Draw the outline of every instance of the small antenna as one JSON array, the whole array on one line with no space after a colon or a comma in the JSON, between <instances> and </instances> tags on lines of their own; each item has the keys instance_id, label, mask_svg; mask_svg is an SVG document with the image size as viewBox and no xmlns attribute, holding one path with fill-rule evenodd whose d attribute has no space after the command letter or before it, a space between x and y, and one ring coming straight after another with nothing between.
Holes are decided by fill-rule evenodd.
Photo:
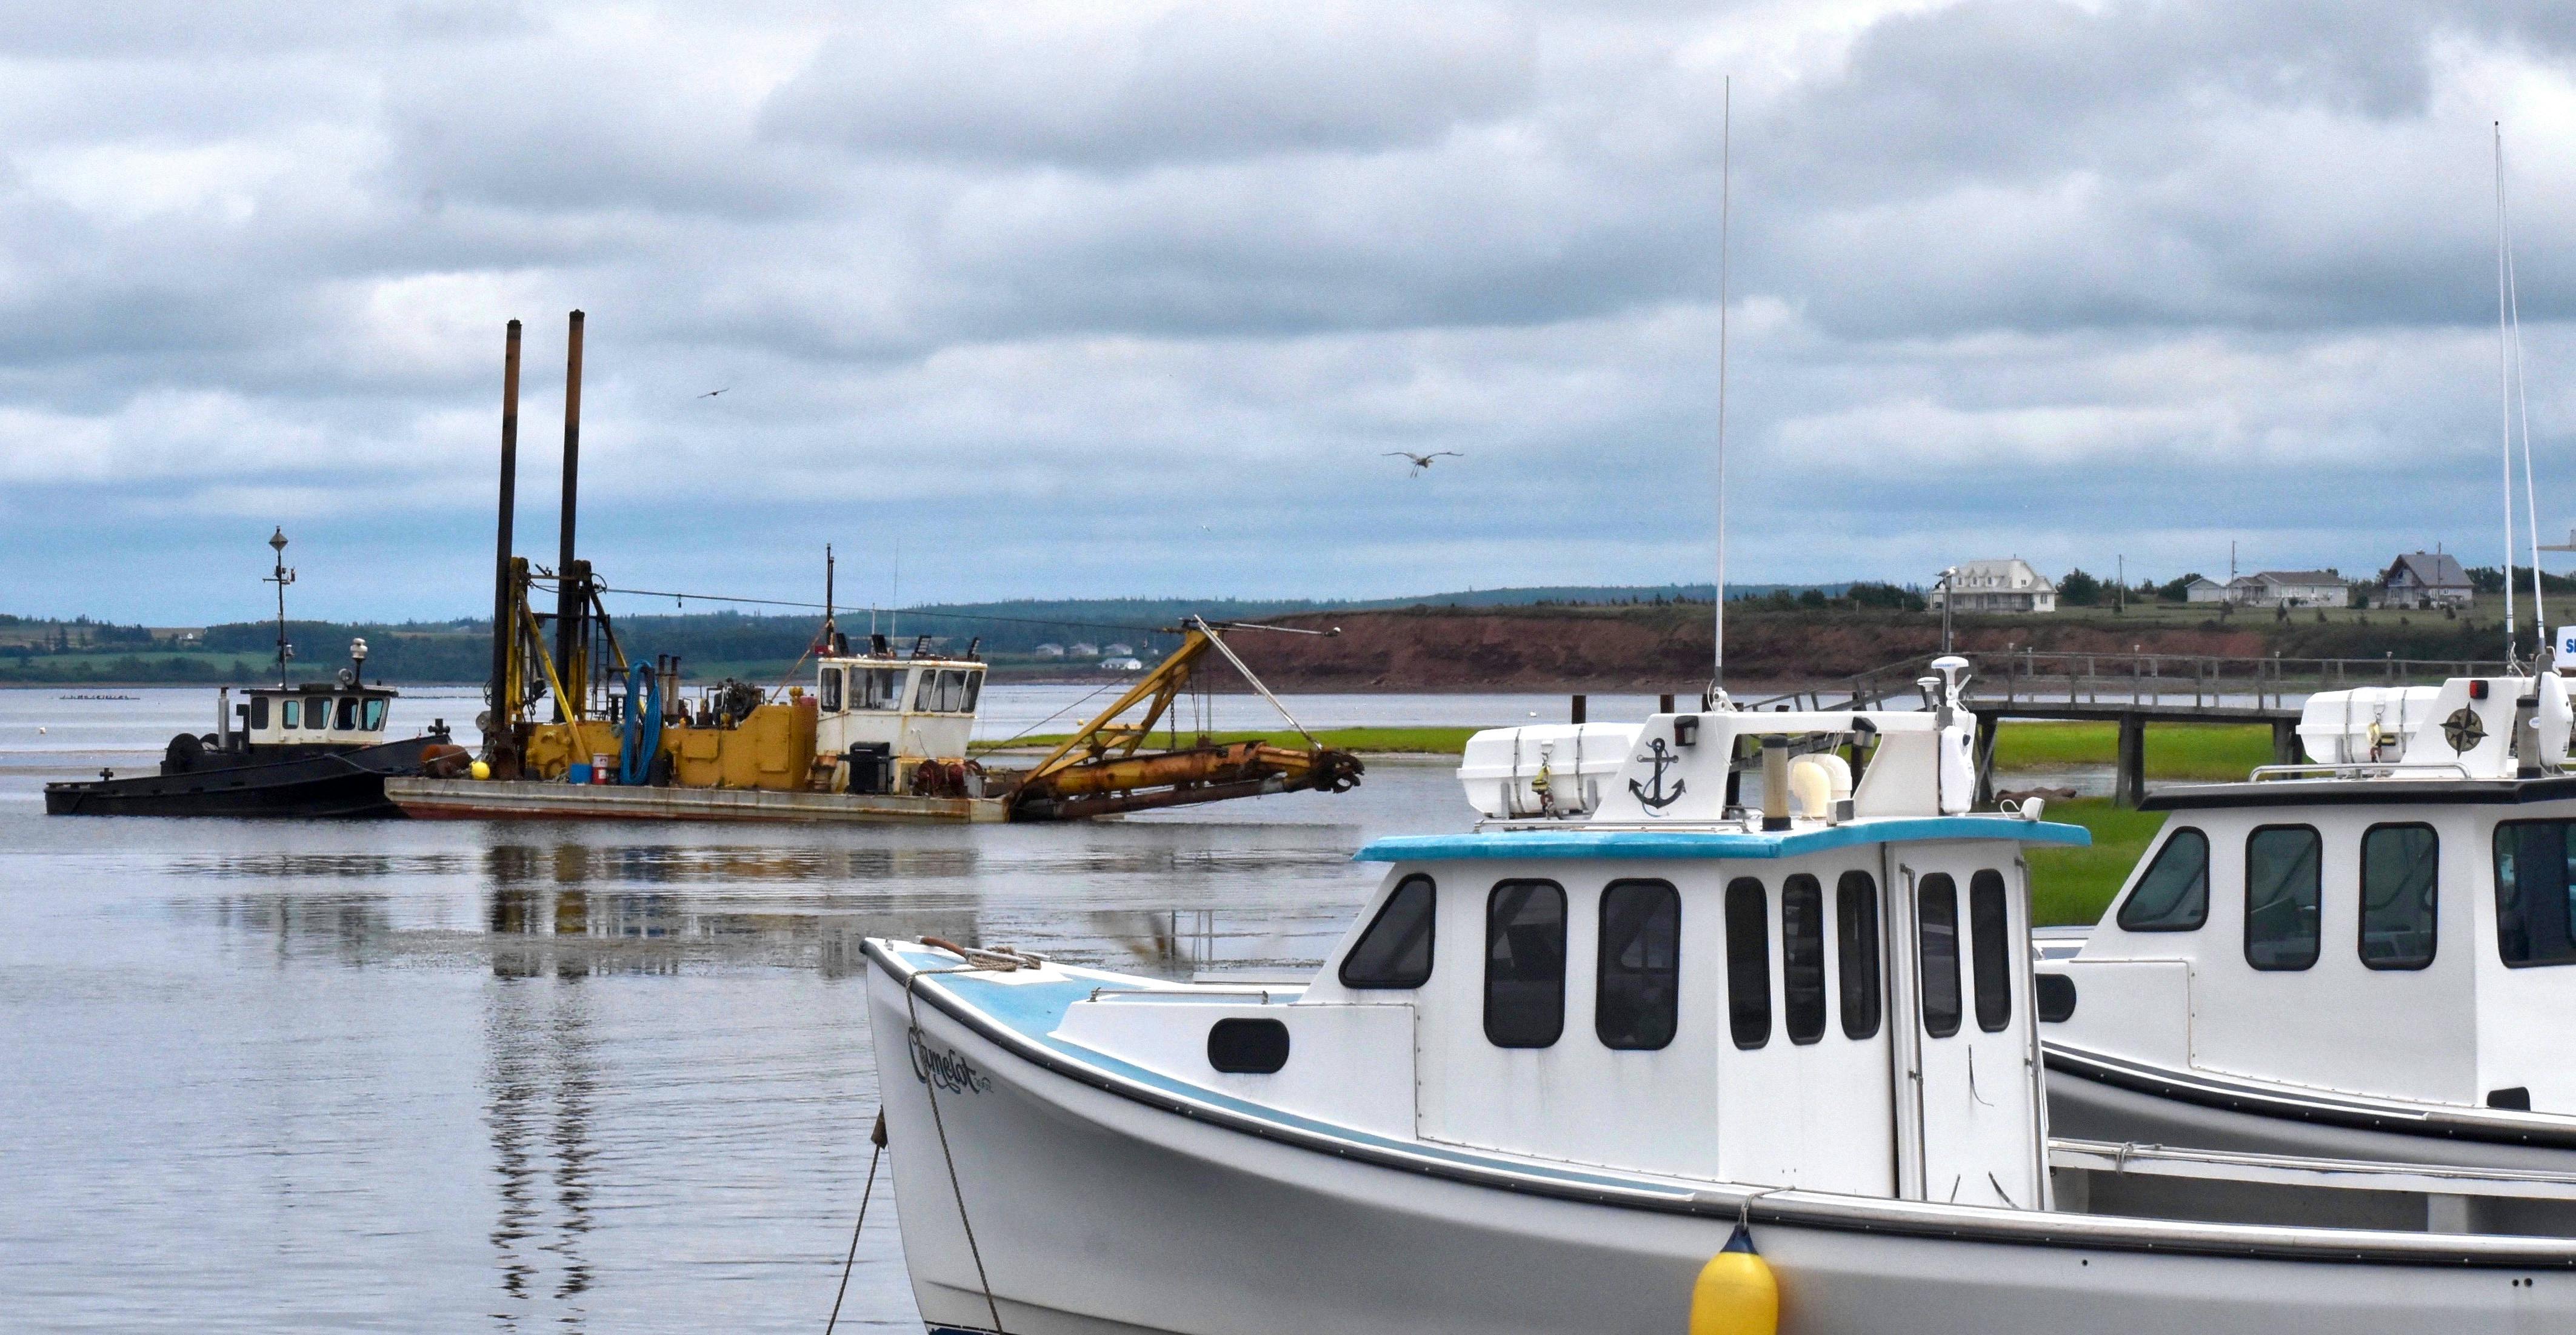
<instances>
[{"instance_id":1,"label":"small antenna","mask_svg":"<svg viewBox=\"0 0 2576 1335\"><path fill-rule=\"evenodd\" d=\"M1716 466L1717 542L1714 590L1713 672L1708 703L1713 708L1725 702L1724 675L1727 528L1725 423L1726 419L1730 229L1731 225L1731 74L1722 83L1720 305L1720 326L1716 421Z\"/></svg>"},{"instance_id":2,"label":"small antenna","mask_svg":"<svg viewBox=\"0 0 2576 1335\"><path fill-rule=\"evenodd\" d=\"M2512 511L2513 472L2511 342L2508 320L2509 297L2506 271L2505 208L2500 120L2493 123L2499 318L2499 358L2504 532L2505 660L2509 671L2518 665L2517 640L2518 626L2512 565L2515 550L2515 532Z\"/></svg>"}]
</instances>

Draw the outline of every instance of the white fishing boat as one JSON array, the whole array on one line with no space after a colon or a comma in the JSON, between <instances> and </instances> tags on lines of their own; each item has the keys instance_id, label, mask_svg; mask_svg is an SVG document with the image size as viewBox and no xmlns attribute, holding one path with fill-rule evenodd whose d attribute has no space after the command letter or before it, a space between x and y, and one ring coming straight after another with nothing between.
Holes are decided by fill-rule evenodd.
<instances>
[{"instance_id":1,"label":"white fishing boat","mask_svg":"<svg viewBox=\"0 0 2576 1335\"><path fill-rule=\"evenodd\" d=\"M870 999L906 1256L921 1314L932 1331L1191 1332L1890 1331L2523 1331L2576 1326L2576 1242L2429 1230L2423 1207L2404 1228L2320 1228L2294 1210L2261 1224L2102 1215L2089 1167L2052 1168L2022 846L2086 841L2082 829L2015 814L1968 814L1974 720L1959 702L1961 663L1946 659L1921 711L1662 714L1619 734L1528 728L1478 739L1462 778L1485 819L1468 833L1379 840L1358 857L1386 867L1345 939L1304 986L1182 984L942 942L869 941Z\"/></svg>"},{"instance_id":2,"label":"white fishing boat","mask_svg":"<svg viewBox=\"0 0 2576 1335\"><path fill-rule=\"evenodd\" d=\"M2348 1208L2392 1219L2415 1209L2407 1195L2368 1190L2410 1167L2435 1186L2425 1207L2460 1229L2576 1234L2576 1041L2564 1021L2576 1008L2576 776L2565 769L2572 711L2562 679L2549 673L2321 693L2305 704L2299 733L2314 764L2260 767L2245 782L2160 789L2145 805L2171 814L2126 886L2077 951L2040 961L2038 983L2051 1117L2063 1160L2122 1161L2123 1172L2094 1179L2124 1209L2260 1215L2283 1188L2335 1187Z\"/></svg>"}]
</instances>

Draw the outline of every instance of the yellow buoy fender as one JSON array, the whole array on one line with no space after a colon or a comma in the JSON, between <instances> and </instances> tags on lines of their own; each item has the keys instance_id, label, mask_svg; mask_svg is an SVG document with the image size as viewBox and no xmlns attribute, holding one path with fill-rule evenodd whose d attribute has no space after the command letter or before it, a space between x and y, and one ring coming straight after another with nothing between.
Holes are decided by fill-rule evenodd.
<instances>
[{"instance_id":1,"label":"yellow buoy fender","mask_svg":"<svg viewBox=\"0 0 2576 1335\"><path fill-rule=\"evenodd\" d=\"M491 776L491 768L485 760L477 759L472 762L469 769L470 775L477 780L488 780Z\"/></svg>"},{"instance_id":2,"label":"yellow buoy fender","mask_svg":"<svg viewBox=\"0 0 2576 1335\"><path fill-rule=\"evenodd\" d=\"M1687 1335L1776 1335L1778 1324L1778 1289L1774 1273L1754 1247L1747 1225L1740 1220L1725 1247L1705 1264L1694 1284Z\"/></svg>"}]
</instances>

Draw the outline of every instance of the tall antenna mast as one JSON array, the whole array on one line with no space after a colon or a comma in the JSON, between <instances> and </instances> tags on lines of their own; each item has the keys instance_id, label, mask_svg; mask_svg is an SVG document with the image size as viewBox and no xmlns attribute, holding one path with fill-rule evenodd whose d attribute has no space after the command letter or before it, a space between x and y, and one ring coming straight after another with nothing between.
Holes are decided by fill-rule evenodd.
<instances>
[{"instance_id":1,"label":"tall antenna mast","mask_svg":"<svg viewBox=\"0 0 2576 1335\"><path fill-rule=\"evenodd\" d=\"M2512 507L2513 473L2511 371L2511 343L2508 319L2509 297L2506 270L2505 220L2500 121L2493 124L2499 316L2499 360L2503 491L2506 660L2509 669L2518 664L2514 581L2512 567L2515 551Z\"/></svg>"},{"instance_id":2,"label":"tall antenna mast","mask_svg":"<svg viewBox=\"0 0 2576 1335\"><path fill-rule=\"evenodd\" d=\"M276 645L276 661L281 689L288 684L288 662L293 653L289 640L284 594L286 587L295 581L296 572L283 564L283 553L289 542L279 525L268 542L275 555L275 567L272 575L263 579L277 586L278 630Z\"/></svg>"},{"instance_id":3,"label":"tall antenna mast","mask_svg":"<svg viewBox=\"0 0 2576 1335\"><path fill-rule=\"evenodd\" d=\"M1731 74L1722 83L1720 303L1720 327L1716 422L1716 468L1717 544L1714 590L1714 637L1713 672L1708 704L1713 708L1725 703L1724 674L1727 524L1726 461L1725 433L1727 378L1730 229L1731 225Z\"/></svg>"},{"instance_id":4,"label":"tall antenna mast","mask_svg":"<svg viewBox=\"0 0 2576 1335\"><path fill-rule=\"evenodd\" d=\"M2518 422L2526 506L2526 529L2532 564L2531 574L2535 621L2536 660L2551 654L2551 644L2540 565L2536 505L2536 493L2528 421L2528 386L2518 308L2518 284L2511 245L2509 218L2500 184L2499 196L2500 224L2503 235L2507 307L2510 325L2514 408Z\"/></svg>"}]
</instances>

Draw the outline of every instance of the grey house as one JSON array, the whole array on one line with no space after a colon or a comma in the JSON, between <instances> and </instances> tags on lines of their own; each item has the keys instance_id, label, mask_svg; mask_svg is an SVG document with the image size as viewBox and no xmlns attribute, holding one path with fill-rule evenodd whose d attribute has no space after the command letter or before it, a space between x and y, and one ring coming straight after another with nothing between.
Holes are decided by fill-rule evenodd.
<instances>
[{"instance_id":1,"label":"grey house","mask_svg":"<svg viewBox=\"0 0 2576 1335\"><path fill-rule=\"evenodd\" d=\"M2401 608L2468 607L2473 600L2474 588L2457 559L2449 554L2417 552L2398 556L2382 576L2380 599L2382 606Z\"/></svg>"}]
</instances>

